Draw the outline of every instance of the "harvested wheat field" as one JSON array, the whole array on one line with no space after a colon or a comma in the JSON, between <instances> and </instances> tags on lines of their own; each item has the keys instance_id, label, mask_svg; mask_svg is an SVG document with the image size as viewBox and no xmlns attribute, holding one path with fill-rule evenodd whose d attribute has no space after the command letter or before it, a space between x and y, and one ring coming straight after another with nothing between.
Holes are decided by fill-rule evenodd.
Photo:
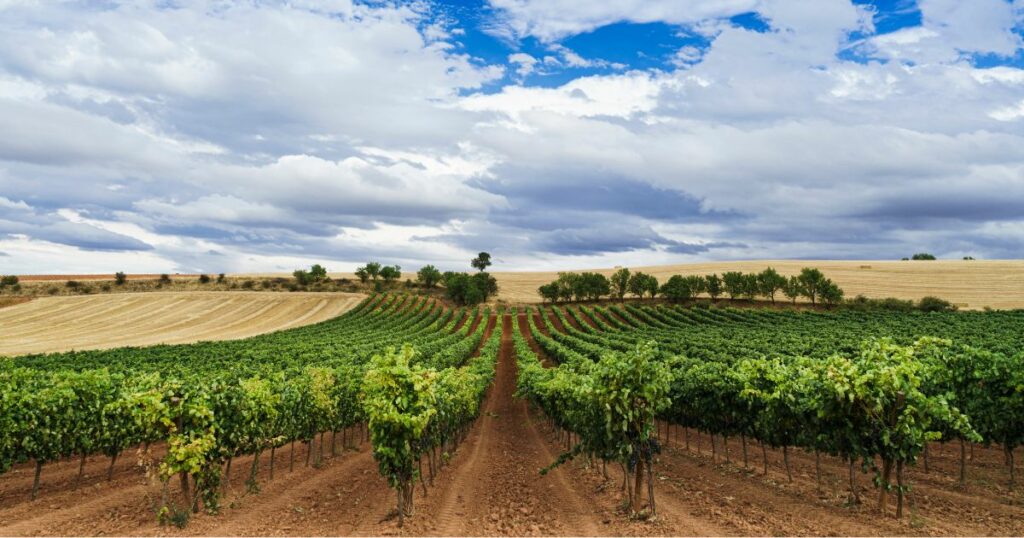
<instances>
[{"instance_id":1,"label":"harvested wheat field","mask_svg":"<svg viewBox=\"0 0 1024 538\"><path fill-rule=\"evenodd\" d=\"M61 351L233 339L319 322L340 315L356 305L364 297L358 294L316 293L204 292L167 292L163 293L139 293L40 298L0 310L0 356Z\"/></svg>"},{"instance_id":2,"label":"harvested wheat field","mask_svg":"<svg viewBox=\"0 0 1024 538\"><path fill-rule=\"evenodd\" d=\"M770 266L787 276L798 273L802 267L816 267L842 287L848 298L861 294L871 298L894 297L904 299L918 299L932 294L957 304L961 309L981 309L985 307L1000 309L1024 308L1024 287L1021 283L1024 276L1024 261L982 260L888 261L756 260L659 266L635 267L629 268L652 274L662 281L675 274L705 274L731 271L756 272ZM558 272L493 272L499 284L499 298L511 302L539 302L537 287L556 279ZM609 276L615 269L598 269L593 271Z\"/></svg>"}]
</instances>

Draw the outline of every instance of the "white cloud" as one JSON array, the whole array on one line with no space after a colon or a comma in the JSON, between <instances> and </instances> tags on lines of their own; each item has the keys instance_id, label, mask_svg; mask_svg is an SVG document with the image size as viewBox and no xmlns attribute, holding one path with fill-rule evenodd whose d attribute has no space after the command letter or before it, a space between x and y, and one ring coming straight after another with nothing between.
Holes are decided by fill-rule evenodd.
<instances>
[{"instance_id":1,"label":"white cloud","mask_svg":"<svg viewBox=\"0 0 1024 538\"><path fill-rule=\"evenodd\" d=\"M1024 45L1024 40L1012 30L1021 23L1014 18L1014 6L1004 0L973 0L969 2L954 0L921 0L919 4L923 19L922 25L908 28L870 38L867 43L869 51L886 58L924 63L954 62L969 53L992 54L1000 56L1011 56Z\"/></svg>"},{"instance_id":2,"label":"white cloud","mask_svg":"<svg viewBox=\"0 0 1024 538\"><path fill-rule=\"evenodd\" d=\"M990 114L991 117L1000 121L1013 121L1024 117L1024 100L1022 100L1015 105L994 110Z\"/></svg>"},{"instance_id":3,"label":"white cloud","mask_svg":"<svg viewBox=\"0 0 1024 538\"><path fill-rule=\"evenodd\" d=\"M489 0L492 6L500 10L501 16L496 30L503 34L521 37L532 36L548 42L571 35L588 32L602 26L623 21L642 23L659 21L675 24L695 23L711 19L730 16L753 10L758 4L757 0L624 0L613 2L580 2L573 0Z\"/></svg>"},{"instance_id":4,"label":"white cloud","mask_svg":"<svg viewBox=\"0 0 1024 538\"><path fill-rule=\"evenodd\" d=\"M977 238L980 255L1009 255L1020 242L1024 177L1024 70L1011 66L980 70L964 60L962 51L1005 54L1021 44L1006 28L1024 14L1021 2L970 4L922 1L925 25L849 44L850 32L872 34L871 14L845 0L821 0L812 8L792 0L631 0L615 3L497 0L499 33L540 39L540 53L509 53L507 67L487 65L458 44L459 23L433 16L431 4L317 2L209 4L197 0L174 10L139 2L94 11L82 3L0 2L0 230L0 249L21 266L67 270L284 270L321 260L343 269L372 257L413 266L424 261L459 268L476 248L491 248L508 265L535 268L669 262L698 257L885 256L929 240L953 252ZM709 48L684 47L675 54L675 70L628 71L581 77L555 87L525 87L518 83L475 91L513 69L517 80L560 68L620 68L575 52L557 40L619 21L675 23L712 40ZM772 26L766 33L735 27L723 19L753 9ZM907 62L850 62L839 57L849 48ZM708 252L687 246L721 244Z\"/></svg>"},{"instance_id":5,"label":"white cloud","mask_svg":"<svg viewBox=\"0 0 1024 538\"><path fill-rule=\"evenodd\" d=\"M523 53L515 53L508 56L508 61L512 64L517 65L516 71L519 76L522 77L526 76L533 72L538 60L529 54Z\"/></svg>"}]
</instances>

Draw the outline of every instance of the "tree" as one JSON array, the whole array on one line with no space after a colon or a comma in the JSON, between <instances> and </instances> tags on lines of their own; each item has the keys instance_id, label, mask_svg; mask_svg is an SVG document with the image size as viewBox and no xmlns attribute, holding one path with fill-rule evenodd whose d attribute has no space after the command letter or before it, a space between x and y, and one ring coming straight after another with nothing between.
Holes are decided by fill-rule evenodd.
<instances>
[{"instance_id":1,"label":"tree","mask_svg":"<svg viewBox=\"0 0 1024 538\"><path fill-rule=\"evenodd\" d=\"M929 253L921 252L923 253L918 253L914 254L911 258L913 260L936 260L935 256Z\"/></svg>"},{"instance_id":2,"label":"tree","mask_svg":"<svg viewBox=\"0 0 1024 538\"><path fill-rule=\"evenodd\" d=\"M553 281L553 282L543 285L538 288L538 292L544 301L549 301L553 303L557 302L560 297L560 293L558 281Z\"/></svg>"},{"instance_id":3,"label":"tree","mask_svg":"<svg viewBox=\"0 0 1024 538\"><path fill-rule=\"evenodd\" d=\"M363 268L368 276L373 280L377 281L380 274L381 268L381 264L378 262L368 262Z\"/></svg>"},{"instance_id":4,"label":"tree","mask_svg":"<svg viewBox=\"0 0 1024 538\"><path fill-rule=\"evenodd\" d=\"M604 275L597 273L589 272L585 272L580 275L576 285L580 288L580 294L585 298L592 300L596 300L605 295L609 295L611 291L610 283Z\"/></svg>"},{"instance_id":5,"label":"tree","mask_svg":"<svg viewBox=\"0 0 1024 538\"><path fill-rule=\"evenodd\" d=\"M492 296L498 293L498 287L496 279L488 273L484 272L479 272L471 277L474 284L480 291L483 295L483 301L487 301Z\"/></svg>"},{"instance_id":6,"label":"tree","mask_svg":"<svg viewBox=\"0 0 1024 538\"><path fill-rule=\"evenodd\" d=\"M689 275L684 277L684 281L689 289L691 297L695 298L699 295L707 290L707 282L703 276L697 275Z\"/></svg>"},{"instance_id":7,"label":"tree","mask_svg":"<svg viewBox=\"0 0 1024 538\"><path fill-rule=\"evenodd\" d=\"M170 284L171 282L171 278L169 274L161 274L159 278L159 282L162 284Z\"/></svg>"},{"instance_id":8,"label":"tree","mask_svg":"<svg viewBox=\"0 0 1024 538\"><path fill-rule=\"evenodd\" d=\"M636 272L630 277L628 286L630 292L640 298L643 298L645 294L649 294L653 299L658 292L658 281L653 275L649 275L642 272Z\"/></svg>"},{"instance_id":9,"label":"tree","mask_svg":"<svg viewBox=\"0 0 1024 538\"><path fill-rule=\"evenodd\" d=\"M722 278L725 291L729 296L732 301L744 294L745 286L746 283L742 272L732 271L723 273Z\"/></svg>"},{"instance_id":10,"label":"tree","mask_svg":"<svg viewBox=\"0 0 1024 538\"><path fill-rule=\"evenodd\" d=\"M624 267L615 271L610 278L610 284L615 296L621 301L623 301L625 295L629 290L630 270Z\"/></svg>"},{"instance_id":11,"label":"tree","mask_svg":"<svg viewBox=\"0 0 1024 538\"><path fill-rule=\"evenodd\" d=\"M803 295L803 290L801 282L797 276L790 276L782 290L783 294L795 304L797 299L798 298Z\"/></svg>"},{"instance_id":12,"label":"tree","mask_svg":"<svg viewBox=\"0 0 1024 538\"><path fill-rule=\"evenodd\" d=\"M434 288L441 279L443 274L433 265L426 265L417 272L417 281L427 288Z\"/></svg>"},{"instance_id":13,"label":"tree","mask_svg":"<svg viewBox=\"0 0 1024 538\"><path fill-rule=\"evenodd\" d=\"M743 275L742 282L742 296L746 299L752 301L760 294L760 287L758 277L758 275L754 273L748 273Z\"/></svg>"},{"instance_id":14,"label":"tree","mask_svg":"<svg viewBox=\"0 0 1024 538\"><path fill-rule=\"evenodd\" d=\"M787 279L778 273L774 268L769 267L757 275L760 293L770 298L771 302L774 303L776 293L783 289L787 283Z\"/></svg>"},{"instance_id":15,"label":"tree","mask_svg":"<svg viewBox=\"0 0 1024 538\"><path fill-rule=\"evenodd\" d=\"M392 266L385 266L380 269L379 274L381 278L383 278L386 283L390 283L395 281L401 278L401 268L397 265Z\"/></svg>"},{"instance_id":16,"label":"tree","mask_svg":"<svg viewBox=\"0 0 1024 538\"><path fill-rule=\"evenodd\" d=\"M580 301L585 298L584 292L584 288L580 282L581 278L579 274L570 272L559 273L557 281L560 291L559 293L563 300L571 300Z\"/></svg>"},{"instance_id":17,"label":"tree","mask_svg":"<svg viewBox=\"0 0 1024 538\"><path fill-rule=\"evenodd\" d=\"M327 269L319 264L315 264L311 266L309 271L309 275L314 282L319 282L323 281L327 279Z\"/></svg>"},{"instance_id":18,"label":"tree","mask_svg":"<svg viewBox=\"0 0 1024 538\"><path fill-rule=\"evenodd\" d=\"M646 292L645 283L646 274L638 271L630 276L628 282L628 291L635 296L642 298L645 292Z\"/></svg>"},{"instance_id":19,"label":"tree","mask_svg":"<svg viewBox=\"0 0 1024 538\"><path fill-rule=\"evenodd\" d=\"M201 284L205 284L209 283L211 279L208 275L204 274L201 274L198 279L199 283Z\"/></svg>"},{"instance_id":20,"label":"tree","mask_svg":"<svg viewBox=\"0 0 1024 538\"><path fill-rule=\"evenodd\" d=\"M797 277L801 286L802 294L810 299L811 303L815 304L817 298L820 294L823 288L824 283L826 279L822 272L815 268L806 268L805 266Z\"/></svg>"},{"instance_id":21,"label":"tree","mask_svg":"<svg viewBox=\"0 0 1024 538\"><path fill-rule=\"evenodd\" d=\"M472 305L484 302L492 295L497 293L498 289L496 279L484 271L473 275L463 272L446 272L442 276L448 299L459 305Z\"/></svg>"},{"instance_id":22,"label":"tree","mask_svg":"<svg viewBox=\"0 0 1024 538\"><path fill-rule=\"evenodd\" d=\"M659 283L656 277L652 275L645 275L644 282L644 289L649 295L651 299L655 298L658 292L659 287Z\"/></svg>"},{"instance_id":23,"label":"tree","mask_svg":"<svg viewBox=\"0 0 1024 538\"><path fill-rule=\"evenodd\" d=\"M0 278L0 288L17 285L19 282L18 276L14 275L7 275Z\"/></svg>"},{"instance_id":24,"label":"tree","mask_svg":"<svg viewBox=\"0 0 1024 538\"><path fill-rule=\"evenodd\" d=\"M563 301L572 301L577 287L574 281L579 277L574 273L560 273L557 280L554 282L557 286L558 294L559 299Z\"/></svg>"},{"instance_id":25,"label":"tree","mask_svg":"<svg viewBox=\"0 0 1024 538\"><path fill-rule=\"evenodd\" d=\"M370 276L365 266L363 267L358 267L355 272L356 277L360 280L361 283L365 284L369 281Z\"/></svg>"},{"instance_id":26,"label":"tree","mask_svg":"<svg viewBox=\"0 0 1024 538\"><path fill-rule=\"evenodd\" d=\"M723 283L720 277L716 273L705 276L706 290L712 300L716 300L723 292Z\"/></svg>"},{"instance_id":27,"label":"tree","mask_svg":"<svg viewBox=\"0 0 1024 538\"><path fill-rule=\"evenodd\" d=\"M492 265L491 259L491 255L486 252L480 252L477 257L471 260L471 266L477 269L482 272L486 270L486 268Z\"/></svg>"},{"instance_id":28,"label":"tree","mask_svg":"<svg viewBox=\"0 0 1024 538\"><path fill-rule=\"evenodd\" d=\"M692 295L692 291L689 285L681 275L674 275L668 279L669 280L660 286L660 294L665 298L673 302L682 302L691 299Z\"/></svg>"},{"instance_id":29,"label":"tree","mask_svg":"<svg viewBox=\"0 0 1024 538\"><path fill-rule=\"evenodd\" d=\"M119 286L125 284L127 280L127 275L123 272L119 272L115 273L115 284Z\"/></svg>"},{"instance_id":30,"label":"tree","mask_svg":"<svg viewBox=\"0 0 1024 538\"><path fill-rule=\"evenodd\" d=\"M844 293L842 289L832 281L830 279L826 279L820 291L820 296L823 302L831 306L841 303L843 299Z\"/></svg>"}]
</instances>

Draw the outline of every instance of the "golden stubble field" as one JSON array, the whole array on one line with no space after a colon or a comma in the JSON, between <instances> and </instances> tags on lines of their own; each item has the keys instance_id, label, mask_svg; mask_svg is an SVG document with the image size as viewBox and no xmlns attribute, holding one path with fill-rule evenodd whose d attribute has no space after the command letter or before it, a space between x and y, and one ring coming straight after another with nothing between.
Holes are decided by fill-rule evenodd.
<instances>
[{"instance_id":1,"label":"golden stubble field","mask_svg":"<svg viewBox=\"0 0 1024 538\"><path fill-rule=\"evenodd\" d=\"M235 339L318 322L338 316L357 305L364 296L359 294L236 292L168 292L105 294L81 296L44 297L0 309L0 355L15 355L44 352L194 342L198 341Z\"/></svg>"},{"instance_id":2,"label":"golden stubble field","mask_svg":"<svg viewBox=\"0 0 1024 538\"><path fill-rule=\"evenodd\" d=\"M786 276L797 274L804 267L817 267L843 288L848 298L861 294L871 298L892 297L915 300L928 295L937 296L955 303L962 309L981 309L988 307L999 309L1024 308L1024 260L848 261L822 260L750 260L654 266L627 266L632 270L654 274L662 283L673 275L722 273L729 271L758 272L770 265ZM492 271L499 284L498 300L510 303L532 303L541 302L536 288L557 278L558 271L516 272ZM291 277L283 273L251 273L233 277ZM589 269L567 268L563 271L590 271L611 275L616 268ZM416 278L415 271L419 268L405 267L401 281ZM353 273L331 272L329 277L355 279Z\"/></svg>"},{"instance_id":3,"label":"golden stubble field","mask_svg":"<svg viewBox=\"0 0 1024 538\"><path fill-rule=\"evenodd\" d=\"M934 295L950 301L965 309L981 309L987 307L1002 309L1024 308L1024 260L1000 261L977 260L897 261L758 260L754 261L738 261L629 268L652 274L663 282L673 275L721 273L728 271L755 272L770 266L787 276L798 273L802 267L817 267L843 288L848 298L861 294L871 298L894 297L905 299L918 299L925 296ZM499 298L511 302L535 302L540 300L536 291L539 286L557 278L557 272L494 272L500 288ZM609 276L615 269L601 269L595 271Z\"/></svg>"}]
</instances>

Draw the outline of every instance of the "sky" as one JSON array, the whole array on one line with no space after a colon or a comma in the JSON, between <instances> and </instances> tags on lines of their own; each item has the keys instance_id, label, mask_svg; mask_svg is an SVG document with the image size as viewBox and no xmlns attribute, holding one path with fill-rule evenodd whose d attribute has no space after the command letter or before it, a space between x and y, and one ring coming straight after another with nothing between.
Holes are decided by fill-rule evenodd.
<instances>
[{"instance_id":1,"label":"sky","mask_svg":"<svg viewBox=\"0 0 1024 538\"><path fill-rule=\"evenodd\" d=\"M0 273L189 272L288 271L317 262L343 272L372 259L414 270L425 264L465 270L476 251L492 252L496 270L564 269L739 259L897 259L925 250L941 257L1022 258L1024 254L1024 0L813 0L743 0L421 0L408 2L337 0L0 0Z\"/></svg>"}]
</instances>

